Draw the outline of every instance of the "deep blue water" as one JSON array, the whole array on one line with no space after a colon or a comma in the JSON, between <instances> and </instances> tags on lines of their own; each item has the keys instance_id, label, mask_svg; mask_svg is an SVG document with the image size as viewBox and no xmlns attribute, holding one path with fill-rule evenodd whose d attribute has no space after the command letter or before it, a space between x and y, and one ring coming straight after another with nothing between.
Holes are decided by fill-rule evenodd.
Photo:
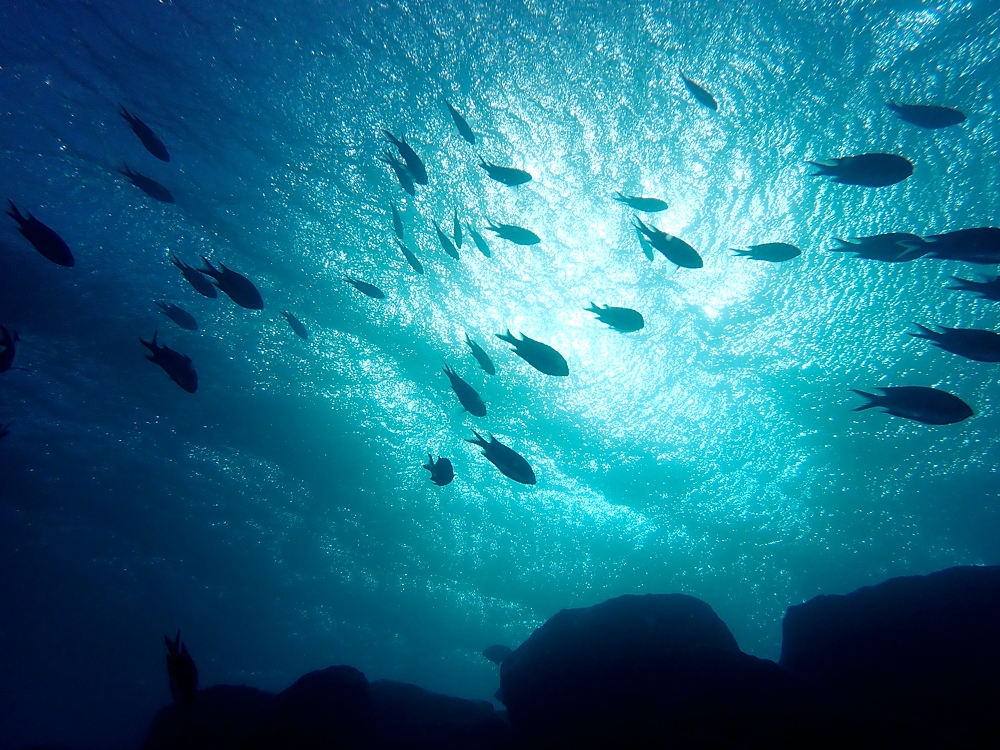
<instances>
[{"instance_id":1,"label":"deep blue water","mask_svg":"<svg viewBox=\"0 0 1000 750\"><path fill-rule=\"evenodd\" d=\"M833 238L901 231L925 235L1000 222L996 81L1000 80L1000 10L991 2L383 2L8 2L0 6L0 193L56 229L76 253L74 269L49 264L0 216L0 323L21 333L16 368L0 375L0 424L12 424L0 447L0 748L38 740L131 748L168 695L162 636L180 627L205 685L237 682L279 691L305 671L338 663L464 697L490 698L498 673L478 652L495 641L515 646L555 611L626 593L685 591L711 603L748 653L776 658L784 608L812 596L957 564L1000 563L998 366L966 361L904 335L912 322L997 329L1000 305L945 289L950 275L991 279L996 268L930 260L893 264L851 260L829 251ZM881 385L938 385L969 401L977 415L959 424L935 428L865 410L851 390ZM671 207L650 220L698 248L706 266L692 271L645 259L614 191L663 197ZM908 181L875 191L813 179L806 161L872 151L903 153L917 166ZM267 304L261 313L198 296L168 261L173 252L196 266L199 252L255 279ZM489 260L465 245L458 263L443 255L430 221L449 226L453 209L483 229L486 217L535 229L543 243L527 249L494 239ZM382 162L382 126L404 135L426 161L431 183L410 200ZM539 484L527 488L505 479L469 444L470 426L492 432L531 461ZM553 345L569 360L568 379L538 374L493 336L510 327ZM194 360L201 387L189 396L146 360L137 338L153 333ZM960 107L967 123L927 132L897 120L883 105L889 99ZM640 309L647 327L625 337L583 311L590 301ZM444 357L488 400L486 419L462 413L440 368ZM116 113L119 101L151 125L172 153L169 165L150 156ZM769 241L799 245L804 255L779 267L735 257L728 249ZM123 163L166 184L177 199L173 207L152 201L116 173ZM428 272L415 277L393 244L389 202L403 208L408 240ZM536 179L514 190L488 181L476 155L529 170ZM437 489L420 466L429 451L454 460L456 481ZM179 303L199 318L199 332L182 331L156 310L153 298ZM488 378L464 349L466 331L488 349L500 372ZM476 148L461 140L442 102L447 96L481 136ZM718 114L698 106L682 86L681 70L717 96ZM389 298L369 301L341 280L346 273L380 285ZM299 341L279 314L289 309L312 333Z\"/></svg>"}]
</instances>

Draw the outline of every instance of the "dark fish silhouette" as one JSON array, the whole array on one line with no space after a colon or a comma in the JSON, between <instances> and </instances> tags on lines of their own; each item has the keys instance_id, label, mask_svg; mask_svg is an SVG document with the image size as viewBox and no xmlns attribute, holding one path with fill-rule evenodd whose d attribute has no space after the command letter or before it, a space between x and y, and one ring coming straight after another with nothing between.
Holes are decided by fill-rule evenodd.
<instances>
[{"instance_id":1,"label":"dark fish silhouette","mask_svg":"<svg viewBox=\"0 0 1000 750\"><path fill-rule=\"evenodd\" d=\"M174 198L167 188L153 179L131 170L126 163L123 170L119 170L119 173L123 175L134 185L151 197L162 202L171 204L174 203Z\"/></svg>"},{"instance_id":2,"label":"dark fish silhouette","mask_svg":"<svg viewBox=\"0 0 1000 750\"><path fill-rule=\"evenodd\" d=\"M945 289L952 290L968 291L976 293L981 298L996 301L1000 301L1000 277L988 282L978 282L956 277L952 277L952 281L956 282L957 286L950 286Z\"/></svg>"},{"instance_id":3,"label":"dark fish silhouette","mask_svg":"<svg viewBox=\"0 0 1000 750\"><path fill-rule=\"evenodd\" d=\"M755 260L778 263L793 259L801 255L801 250L795 246L784 243L766 243L752 246L747 250L732 249L739 257L746 257Z\"/></svg>"},{"instance_id":4,"label":"dark fish silhouette","mask_svg":"<svg viewBox=\"0 0 1000 750\"><path fill-rule=\"evenodd\" d=\"M458 250L455 246L452 241L442 230L439 225L435 224L435 227L439 241L446 254L457 260L460 258Z\"/></svg>"},{"instance_id":5,"label":"dark fish silhouette","mask_svg":"<svg viewBox=\"0 0 1000 750\"><path fill-rule=\"evenodd\" d=\"M718 110L718 105L715 99L707 90L697 83L688 78L682 73L680 73L682 79L685 86L694 97L698 103L705 107L714 111Z\"/></svg>"},{"instance_id":6,"label":"dark fish silhouette","mask_svg":"<svg viewBox=\"0 0 1000 750\"><path fill-rule=\"evenodd\" d=\"M562 355L555 349L543 343L521 334L522 338L518 340L508 329L506 334L496 334L496 337L513 345L515 353L538 371L551 376L568 376L569 372L568 364Z\"/></svg>"},{"instance_id":7,"label":"dark fish silhouette","mask_svg":"<svg viewBox=\"0 0 1000 750\"><path fill-rule=\"evenodd\" d=\"M665 201L655 198L636 196L628 196L618 191L613 197L613 200L624 204L637 211L652 213L659 212L667 209L668 205Z\"/></svg>"},{"instance_id":8,"label":"dark fish silhouette","mask_svg":"<svg viewBox=\"0 0 1000 750\"><path fill-rule=\"evenodd\" d=\"M189 330L197 330L198 327L195 319L191 314L174 304L168 304L162 301L153 301L162 311L165 315L182 328Z\"/></svg>"},{"instance_id":9,"label":"dark fish silhouette","mask_svg":"<svg viewBox=\"0 0 1000 750\"><path fill-rule=\"evenodd\" d=\"M495 224L487 218L488 230L496 234L501 238L522 246L530 246L540 243L541 239L533 232L529 230L515 225L505 224Z\"/></svg>"},{"instance_id":10,"label":"dark fish silhouette","mask_svg":"<svg viewBox=\"0 0 1000 750\"><path fill-rule=\"evenodd\" d=\"M491 435L488 443L477 431L473 430L476 439L466 439L466 442L478 445L483 448L483 454L501 473L517 482L528 485L536 485L536 477L529 463L518 453L498 441Z\"/></svg>"},{"instance_id":11,"label":"dark fish silhouette","mask_svg":"<svg viewBox=\"0 0 1000 750\"><path fill-rule=\"evenodd\" d=\"M647 225L634 214L633 219L636 223L632 225L645 236L653 248L659 251L670 261L680 267L695 269L703 267L703 260L694 248L678 238Z\"/></svg>"},{"instance_id":12,"label":"dark fish silhouette","mask_svg":"<svg viewBox=\"0 0 1000 750\"><path fill-rule=\"evenodd\" d=\"M479 164L493 180L508 186L517 186L531 181L532 177L527 171L509 167L505 167L490 163L480 158Z\"/></svg>"},{"instance_id":13,"label":"dark fish silhouette","mask_svg":"<svg viewBox=\"0 0 1000 750\"><path fill-rule=\"evenodd\" d=\"M186 709L191 709L197 694L198 673L195 663L186 648L186 644L180 643L180 632L179 629L173 642L168 636L164 637L168 652L166 659L170 687L172 696L175 702L183 705Z\"/></svg>"},{"instance_id":14,"label":"dark fish silhouette","mask_svg":"<svg viewBox=\"0 0 1000 750\"><path fill-rule=\"evenodd\" d=\"M465 119L446 99L445 104L449 111L456 127L462 137L469 143L475 145L476 141L475 135L471 128Z\"/></svg>"},{"instance_id":15,"label":"dark fish silhouette","mask_svg":"<svg viewBox=\"0 0 1000 750\"><path fill-rule=\"evenodd\" d=\"M470 225L467 222L466 228L473 240L478 250L487 258L491 257L491 250L485 238Z\"/></svg>"},{"instance_id":16,"label":"dark fish silhouette","mask_svg":"<svg viewBox=\"0 0 1000 750\"><path fill-rule=\"evenodd\" d=\"M0 325L0 374L10 369L13 363L16 352L16 343L20 340L17 331L10 333L4 326Z\"/></svg>"},{"instance_id":17,"label":"dark fish silhouette","mask_svg":"<svg viewBox=\"0 0 1000 750\"><path fill-rule=\"evenodd\" d=\"M860 411L875 407L882 407L888 414L932 425L943 425L956 423L971 417L974 413L971 407L959 398L945 391L928 387L912 386L876 388L885 395L880 396L855 389L850 390L870 400L852 411Z\"/></svg>"},{"instance_id":18,"label":"dark fish silhouette","mask_svg":"<svg viewBox=\"0 0 1000 750\"><path fill-rule=\"evenodd\" d=\"M292 330L302 339L308 339L309 335L307 330L299 319L288 311L280 311L281 315L285 318Z\"/></svg>"},{"instance_id":19,"label":"dark fish silhouette","mask_svg":"<svg viewBox=\"0 0 1000 750\"><path fill-rule=\"evenodd\" d=\"M486 352L474 341L466 334L465 341L471 350L474 357L483 371L490 375L496 375L496 370L494 364Z\"/></svg>"},{"instance_id":20,"label":"dark fish silhouette","mask_svg":"<svg viewBox=\"0 0 1000 750\"><path fill-rule=\"evenodd\" d=\"M207 297L212 298L216 298L218 294L217 288L202 272L179 260L176 256L172 256L172 262L181 272L183 276L198 292Z\"/></svg>"},{"instance_id":21,"label":"dark fish silhouette","mask_svg":"<svg viewBox=\"0 0 1000 750\"><path fill-rule=\"evenodd\" d=\"M913 164L906 158L895 154L879 153L870 153L861 155L830 159L824 162L806 162L819 170L810 176L828 176L833 183L877 188L896 184L910 177L914 170Z\"/></svg>"},{"instance_id":22,"label":"dark fish silhouette","mask_svg":"<svg viewBox=\"0 0 1000 750\"><path fill-rule=\"evenodd\" d=\"M653 248L649 241L640 228L633 225L635 229L642 251L649 261L654 261L655 253Z\"/></svg>"},{"instance_id":23,"label":"dark fish silhouette","mask_svg":"<svg viewBox=\"0 0 1000 750\"><path fill-rule=\"evenodd\" d=\"M898 104L891 102L886 102L886 106L896 114L899 119L926 129L937 129L960 124L966 120L966 116L960 111L954 108L931 105L916 105Z\"/></svg>"},{"instance_id":24,"label":"dark fish silhouette","mask_svg":"<svg viewBox=\"0 0 1000 750\"><path fill-rule=\"evenodd\" d=\"M429 463L421 465L431 473L430 481L438 486L445 486L452 482L454 475L453 465L448 458L441 457L435 462L432 455L428 453L428 459Z\"/></svg>"},{"instance_id":25,"label":"dark fish silhouette","mask_svg":"<svg viewBox=\"0 0 1000 750\"><path fill-rule=\"evenodd\" d=\"M410 196L415 196L415 187L414 182L405 165L401 162L393 155L387 151L385 156L378 156L379 159L390 166L395 174L400 185Z\"/></svg>"},{"instance_id":26,"label":"dark fish silhouette","mask_svg":"<svg viewBox=\"0 0 1000 750\"><path fill-rule=\"evenodd\" d=\"M0 424L0 440L8 435L9 435L9 430L10 424L4 425Z\"/></svg>"},{"instance_id":27,"label":"dark fish silhouette","mask_svg":"<svg viewBox=\"0 0 1000 750\"><path fill-rule=\"evenodd\" d=\"M451 386L463 407L471 414L478 417L484 417L487 413L487 409L485 404L478 393L451 368L446 363L443 370L450 382Z\"/></svg>"},{"instance_id":28,"label":"dark fish silhouette","mask_svg":"<svg viewBox=\"0 0 1000 750\"><path fill-rule=\"evenodd\" d=\"M12 201L8 200L10 208L6 213L18 223L18 230L27 241L45 258L56 264L67 267L74 267L75 260L67 244L55 231L32 216L30 212L26 212L26 216L21 214Z\"/></svg>"},{"instance_id":29,"label":"dark fish silhouette","mask_svg":"<svg viewBox=\"0 0 1000 750\"><path fill-rule=\"evenodd\" d=\"M151 343L141 339L138 340L153 354L145 356L148 360L159 366L169 375L172 380L184 390L192 394L196 392L198 385L197 374L192 365L192 360L188 357L177 352L164 345L160 347L157 343L157 334L155 330Z\"/></svg>"},{"instance_id":30,"label":"dark fish silhouette","mask_svg":"<svg viewBox=\"0 0 1000 750\"><path fill-rule=\"evenodd\" d=\"M416 257L405 244L405 243L397 238L396 242L408 263L414 271L422 275L424 272L422 265Z\"/></svg>"},{"instance_id":31,"label":"dark fish silhouette","mask_svg":"<svg viewBox=\"0 0 1000 750\"><path fill-rule=\"evenodd\" d=\"M374 299L384 299L386 296L384 292L375 285L346 276L344 276L344 280L365 295Z\"/></svg>"},{"instance_id":32,"label":"dark fish silhouette","mask_svg":"<svg viewBox=\"0 0 1000 750\"><path fill-rule=\"evenodd\" d=\"M835 240L841 245L831 248L831 252L852 252L856 258L873 260L892 263L899 262L909 262L924 255L927 251L923 239L917 235L908 233L888 233L867 237L854 238L847 241L839 239Z\"/></svg>"},{"instance_id":33,"label":"dark fish silhouette","mask_svg":"<svg viewBox=\"0 0 1000 750\"><path fill-rule=\"evenodd\" d=\"M929 340L937 347L944 350L975 361L992 363L1000 362L1000 334L992 331L979 329L962 329L937 326L941 331L937 332L919 324L913 323L920 329L921 333L908 333L914 337Z\"/></svg>"},{"instance_id":34,"label":"dark fish silhouette","mask_svg":"<svg viewBox=\"0 0 1000 750\"><path fill-rule=\"evenodd\" d=\"M597 315L599 320L615 330L624 333L638 331L644 327L644 320L642 315L637 311L627 308L607 306L602 307L591 302L590 307L584 309Z\"/></svg>"},{"instance_id":35,"label":"dark fish silhouette","mask_svg":"<svg viewBox=\"0 0 1000 750\"><path fill-rule=\"evenodd\" d=\"M391 209L394 232L399 240L405 240L404 229L401 217L395 205L396 204L391 204Z\"/></svg>"},{"instance_id":36,"label":"dark fish silhouette","mask_svg":"<svg viewBox=\"0 0 1000 750\"><path fill-rule=\"evenodd\" d=\"M405 139L398 139L391 133L383 128L382 133L398 150L405 163L406 169L416 183L420 185L428 185L428 178L424 164L414 150L406 143Z\"/></svg>"},{"instance_id":37,"label":"dark fish silhouette","mask_svg":"<svg viewBox=\"0 0 1000 750\"><path fill-rule=\"evenodd\" d=\"M201 273L211 276L215 281L215 285L238 305L247 309L260 310L264 308L264 303L260 293L253 283L247 278L220 263L220 270L215 268L204 256L200 256L205 264L205 268L199 269Z\"/></svg>"},{"instance_id":38,"label":"dark fish silhouette","mask_svg":"<svg viewBox=\"0 0 1000 750\"><path fill-rule=\"evenodd\" d=\"M453 235L456 247L460 249L462 246L463 239L462 226L458 219L457 208L454 212L453 223Z\"/></svg>"},{"instance_id":39,"label":"dark fish silhouette","mask_svg":"<svg viewBox=\"0 0 1000 750\"><path fill-rule=\"evenodd\" d=\"M170 162L170 156L164 144L146 124L142 120L128 112L126 108L120 104L120 116L128 123L135 135L139 138L143 145L153 156L162 161L166 162Z\"/></svg>"},{"instance_id":40,"label":"dark fish silhouette","mask_svg":"<svg viewBox=\"0 0 1000 750\"><path fill-rule=\"evenodd\" d=\"M483 656L495 664L500 665L506 657L512 653L512 649L503 645L491 645L482 651Z\"/></svg>"},{"instance_id":41,"label":"dark fish silhouette","mask_svg":"<svg viewBox=\"0 0 1000 750\"><path fill-rule=\"evenodd\" d=\"M925 238L924 255L929 258L960 261L991 265L1000 263L1000 228L988 227L980 227L960 230L938 235L932 235ZM910 242L904 241L904 245L910 247Z\"/></svg>"}]
</instances>

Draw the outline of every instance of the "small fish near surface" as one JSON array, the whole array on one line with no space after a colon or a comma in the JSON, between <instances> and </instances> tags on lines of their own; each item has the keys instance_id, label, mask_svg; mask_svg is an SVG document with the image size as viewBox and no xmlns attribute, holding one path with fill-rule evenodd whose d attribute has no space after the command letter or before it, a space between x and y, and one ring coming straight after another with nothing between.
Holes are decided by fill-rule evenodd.
<instances>
[{"instance_id":1,"label":"small fish near surface","mask_svg":"<svg viewBox=\"0 0 1000 750\"><path fill-rule=\"evenodd\" d=\"M153 354L145 356L148 360L161 367L177 385L187 392L192 394L196 392L198 385L197 373L193 367L191 358L181 354L164 345L157 345L157 332L154 332L153 339L148 342L139 338L140 343L148 349Z\"/></svg>"},{"instance_id":2,"label":"small fish near surface","mask_svg":"<svg viewBox=\"0 0 1000 750\"><path fill-rule=\"evenodd\" d=\"M154 304L161 309L164 314L180 327L189 330L197 330L198 326L196 320L191 314L175 304L169 304L163 301L154 301Z\"/></svg>"},{"instance_id":3,"label":"small fish near surface","mask_svg":"<svg viewBox=\"0 0 1000 750\"><path fill-rule=\"evenodd\" d=\"M744 257L754 260L777 263L788 261L800 256L802 251L796 246L785 243L766 243L752 246L747 250L732 249L737 256Z\"/></svg>"},{"instance_id":4,"label":"small fish near surface","mask_svg":"<svg viewBox=\"0 0 1000 750\"><path fill-rule=\"evenodd\" d=\"M119 173L125 176L132 184L151 197L159 201L170 204L174 204L174 198L168 189L158 182L140 173L132 171L126 163L123 170L119 170Z\"/></svg>"},{"instance_id":5,"label":"small fish near surface","mask_svg":"<svg viewBox=\"0 0 1000 750\"><path fill-rule=\"evenodd\" d=\"M458 250L450 238L443 231L439 224L434 224L435 229L440 243L446 254L456 260L460 258Z\"/></svg>"},{"instance_id":6,"label":"small fish near surface","mask_svg":"<svg viewBox=\"0 0 1000 750\"><path fill-rule=\"evenodd\" d=\"M885 153L870 153L854 156L830 159L822 162L810 161L806 162L817 169L811 176L831 177L829 181L840 184L876 188L889 186L903 181L913 174L914 168L912 162L902 156Z\"/></svg>"},{"instance_id":7,"label":"small fish near surface","mask_svg":"<svg viewBox=\"0 0 1000 750\"><path fill-rule=\"evenodd\" d=\"M403 241L397 238L396 242L403 254L407 262L414 271L419 274L424 274L423 266L410 249L406 245Z\"/></svg>"},{"instance_id":8,"label":"small fish near surface","mask_svg":"<svg viewBox=\"0 0 1000 750\"><path fill-rule=\"evenodd\" d=\"M168 636L164 636L167 649L167 666L169 683L172 696L175 702L180 704L189 710L191 709L197 694L198 674L195 663L186 648L186 644L180 642L180 630L178 630L175 638L172 642Z\"/></svg>"},{"instance_id":9,"label":"small fish near surface","mask_svg":"<svg viewBox=\"0 0 1000 750\"><path fill-rule=\"evenodd\" d=\"M887 233L873 236L856 238L849 240L835 239L839 246L831 248L832 252L848 252L853 253L855 258L891 263L909 262L923 256L927 251L924 240L920 236L909 233Z\"/></svg>"},{"instance_id":10,"label":"small fish near surface","mask_svg":"<svg viewBox=\"0 0 1000 750\"><path fill-rule=\"evenodd\" d=\"M449 366L446 363L443 371L449 379L452 388L459 400L462 406L473 416L482 417L486 416L487 412L486 406L479 394L474 388L465 381Z\"/></svg>"},{"instance_id":11,"label":"small fish near surface","mask_svg":"<svg viewBox=\"0 0 1000 750\"><path fill-rule=\"evenodd\" d=\"M285 319L294 332L302 339L309 339L309 334L303 323L294 315L287 311L280 311L280 313Z\"/></svg>"},{"instance_id":12,"label":"small fish near surface","mask_svg":"<svg viewBox=\"0 0 1000 750\"><path fill-rule=\"evenodd\" d=\"M713 111L717 111L718 104L714 97L702 86L687 77L682 73L680 73L681 77L686 88L694 97L699 104Z\"/></svg>"},{"instance_id":13,"label":"small fish near surface","mask_svg":"<svg viewBox=\"0 0 1000 750\"><path fill-rule=\"evenodd\" d=\"M139 139L144 147L155 157L160 160L166 162L170 162L170 156L164 144L149 127L140 119L129 112L123 105L119 105L120 109L119 113L122 118L127 122L134 133Z\"/></svg>"},{"instance_id":14,"label":"small fish near surface","mask_svg":"<svg viewBox=\"0 0 1000 750\"><path fill-rule=\"evenodd\" d=\"M403 139L398 138L388 131L382 128L383 135L396 147L404 161L407 172L412 176L413 181L420 185L428 185L428 178L425 166L422 161L410 145Z\"/></svg>"},{"instance_id":15,"label":"small fish near surface","mask_svg":"<svg viewBox=\"0 0 1000 750\"><path fill-rule=\"evenodd\" d=\"M10 208L6 213L18 223L18 230L27 241L44 257L54 263L66 267L71 267L75 265L75 260L66 242L52 229L37 219L29 211L23 216L12 201L8 200Z\"/></svg>"},{"instance_id":16,"label":"small fish near surface","mask_svg":"<svg viewBox=\"0 0 1000 750\"><path fill-rule=\"evenodd\" d=\"M459 220L457 209L454 211L453 222L453 236L456 247L461 249L463 240L462 225Z\"/></svg>"},{"instance_id":17,"label":"small fish near surface","mask_svg":"<svg viewBox=\"0 0 1000 750\"><path fill-rule=\"evenodd\" d=\"M490 375L495 375L496 371L495 366L488 354L474 341L466 334L465 339L466 343L469 347L474 357L483 371Z\"/></svg>"},{"instance_id":18,"label":"small fish near surface","mask_svg":"<svg viewBox=\"0 0 1000 750\"><path fill-rule=\"evenodd\" d=\"M207 276L197 269L179 260L176 256L172 256L171 261L181 272L183 276L192 286L197 291L204 296L210 298L216 298L218 295L217 287L211 282Z\"/></svg>"},{"instance_id":19,"label":"small fish near surface","mask_svg":"<svg viewBox=\"0 0 1000 750\"><path fill-rule=\"evenodd\" d=\"M555 349L543 343L521 334L522 338L518 340L508 329L506 334L495 334L497 338L513 345L515 353L538 371L551 376L563 377L569 375L568 364L563 356Z\"/></svg>"},{"instance_id":20,"label":"small fish near surface","mask_svg":"<svg viewBox=\"0 0 1000 750\"><path fill-rule=\"evenodd\" d=\"M452 463L447 457L441 457L435 462L432 455L428 453L428 463L421 465L431 473L430 481L437 486L445 486L451 483L454 478L454 471Z\"/></svg>"},{"instance_id":21,"label":"small fish near surface","mask_svg":"<svg viewBox=\"0 0 1000 750\"><path fill-rule=\"evenodd\" d=\"M380 288L372 284L352 278L348 276L343 276L345 281L363 294L374 299L385 299L386 295Z\"/></svg>"},{"instance_id":22,"label":"small fish near surface","mask_svg":"<svg viewBox=\"0 0 1000 750\"><path fill-rule=\"evenodd\" d=\"M201 256L205 266L200 272L215 279L215 285L231 299L236 304L247 309L261 310L265 307L261 294L254 284L246 277L220 263L219 269L215 268L205 257Z\"/></svg>"},{"instance_id":23,"label":"small fish near surface","mask_svg":"<svg viewBox=\"0 0 1000 750\"><path fill-rule=\"evenodd\" d=\"M481 652L484 657L499 666L504 660L508 656L512 653L512 649L506 646L497 644L489 646Z\"/></svg>"},{"instance_id":24,"label":"small fish near surface","mask_svg":"<svg viewBox=\"0 0 1000 750\"><path fill-rule=\"evenodd\" d=\"M990 227L978 227L925 237L926 247L924 255L929 258L944 260L962 261L978 264L992 265L1000 263L1000 228Z\"/></svg>"},{"instance_id":25,"label":"small fish near surface","mask_svg":"<svg viewBox=\"0 0 1000 750\"><path fill-rule=\"evenodd\" d=\"M944 425L958 423L974 415L971 407L958 397L946 391L922 386L902 386L898 387L880 387L875 390L883 391L881 396L854 389L852 391L868 399L867 403L852 410L859 411L881 406L885 413L931 425Z\"/></svg>"},{"instance_id":26,"label":"small fish near surface","mask_svg":"<svg viewBox=\"0 0 1000 750\"><path fill-rule=\"evenodd\" d=\"M405 165L401 162L393 155L388 150L384 156L378 156L379 160L382 161L391 167L401 187L411 196L415 196L416 192L414 182Z\"/></svg>"},{"instance_id":27,"label":"small fish near surface","mask_svg":"<svg viewBox=\"0 0 1000 750\"><path fill-rule=\"evenodd\" d=\"M935 331L927 327L914 323L920 329L919 333L909 333L910 336L931 341L934 346L946 351L971 360L988 363L1000 362L1000 334L993 331L980 329L962 329L937 326L941 331Z\"/></svg>"},{"instance_id":28,"label":"small fish near surface","mask_svg":"<svg viewBox=\"0 0 1000 750\"><path fill-rule=\"evenodd\" d=\"M592 302L586 310L597 315L599 320L614 330L624 333L634 332L644 328L644 318L639 312L629 308L606 306L602 307Z\"/></svg>"},{"instance_id":29,"label":"small fish near surface","mask_svg":"<svg viewBox=\"0 0 1000 750\"><path fill-rule=\"evenodd\" d=\"M0 325L0 373L5 372L11 368L16 354L16 345L19 340L19 336L16 330L11 333L4 326Z\"/></svg>"},{"instance_id":30,"label":"small fish near surface","mask_svg":"<svg viewBox=\"0 0 1000 750\"><path fill-rule=\"evenodd\" d=\"M400 240L405 240L405 234L401 216L394 203L390 205L391 210L393 226L396 237Z\"/></svg>"},{"instance_id":31,"label":"small fish near surface","mask_svg":"<svg viewBox=\"0 0 1000 750\"><path fill-rule=\"evenodd\" d=\"M466 439L466 442L478 445L483 448L483 455L503 474L514 481L527 485L536 485L536 477L530 464L517 452L499 442L491 434L488 442L478 432L473 429L474 439Z\"/></svg>"},{"instance_id":32,"label":"small fish near surface","mask_svg":"<svg viewBox=\"0 0 1000 750\"><path fill-rule=\"evenodd\" d=\"M476 141L475 134L463 116L449 101L445 100L444 102L460 135L470 144L475 145Z\"/></svg>"},{"instance_id":33,"label":"small fish near surface","mask_svg":"<svg viewBox=\"0 0 1000 750\"><path fill-rule=\"evenodd\" d=\"M980 298L995 301L1000 301L1000 277L988 282L978 282L956 277L952 277L952 281L958 285L946 287L949 290L968 291L977 294Z\"/></svg>"},{"instance_id":34,"label":"small fish near surface","mask_svg":"<svg viewBox=\"0 0 1000 750\"><path fill-rule=\"evenodd\" d=\"M541 242L541 238L533 232L520 226L508 224L495 224L487 218L488 230L493 232L503 239L522 246L531 246Z\"/></svg>"},{"instance_id":35,"label":"small fish near surface","mask_svg":"<svg viewBox=\"0 0 1000 750\"><path fill-rule=\"evenodd\" d=\"M896 114L899 119L911 124L927 129L938 129L958 125L967 119L964 113L956 109L948 107L933 105L898 104L890 101L885 105Z\"/></svg>"},{"instance_id":36,"label":"small fish near surface","mask_svg":"<svg viewBox=\"0 0 1000 750\"><path fill-rule=\"evenodd\" d=\"M487 258L491 257L491 250L485 238L469 224L467 222L466 228L472 238L474 243L479 251Z\"/></svg>"},{"instance_id":37,"label":"small fish near surface","mask_svg":"<svg viewBox=\"0 0 1000 750\"><path fill-rule=\"evenodd\" d=\"M611 197L616 201L625 205L637 211L649 213L661 212L668 208L668 204L664 201L660 199L640 196L629 196L617 191L617 193Z\"/></svg>"},{"instance_id":38,"label":"small fish near surface","mask_svg":"<svg viewBox=\"0 0 1000 750\"><path fill-rule=\"evenodd\" d=\"M486 161L480 157L479 166L486 171L490 178L507 186L515 187L529 182L533 179L531 174L521 169L500 166Z\"/></svg>"},{"instance_id":39,"label":"small fish near surface","mask_svg":"<svg viewBox=\"0 0 1000 750\"><path fill-rule=\"evenodd\" d=\"M702 259L695 249L682 240L645 224L638 216L633 215L634 222L633 226L645 236L653 248L660 252L671 262L680 267L692 269L702 268L704 264Z\"/></svg>"}]
</instances>

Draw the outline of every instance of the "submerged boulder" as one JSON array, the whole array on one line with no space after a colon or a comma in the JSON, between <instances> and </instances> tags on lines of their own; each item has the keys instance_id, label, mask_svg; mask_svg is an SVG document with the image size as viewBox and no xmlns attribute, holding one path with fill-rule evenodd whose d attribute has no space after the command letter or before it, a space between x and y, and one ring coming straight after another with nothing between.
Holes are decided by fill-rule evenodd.
<instances>
[{"instance_id":1,"label":"submerged boulder","mask_svg":"<svg viewBox=\"0 0 1000 750\"><path fill-rule=\"evenodd\" d=\"M180 703L172 703L156 713L141 750L227 750L241 748L259 724L260 716L272 707L276 698L275 694L247 686L216 685L199 691L190 710Z\"/></svg>"}]
</instances>

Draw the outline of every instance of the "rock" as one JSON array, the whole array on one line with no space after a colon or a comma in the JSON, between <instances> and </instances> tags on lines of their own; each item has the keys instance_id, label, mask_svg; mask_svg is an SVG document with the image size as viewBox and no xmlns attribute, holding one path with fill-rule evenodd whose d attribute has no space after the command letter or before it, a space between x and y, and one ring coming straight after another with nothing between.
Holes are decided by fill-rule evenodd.
<instances>
[{"instance_id":1,"label":"rock","mask_svg":"<svg viewBox=\"0 0 1000 750\"><path fill-rule=\"evenodd\" d=\"M172 703L159 711L153 719L142 750L226 750L240 748L259 724L261 715L273 706L275 694L249 687L220 685L200 690L190 711L180 704Z\"/></svg>"}]
</instances>

